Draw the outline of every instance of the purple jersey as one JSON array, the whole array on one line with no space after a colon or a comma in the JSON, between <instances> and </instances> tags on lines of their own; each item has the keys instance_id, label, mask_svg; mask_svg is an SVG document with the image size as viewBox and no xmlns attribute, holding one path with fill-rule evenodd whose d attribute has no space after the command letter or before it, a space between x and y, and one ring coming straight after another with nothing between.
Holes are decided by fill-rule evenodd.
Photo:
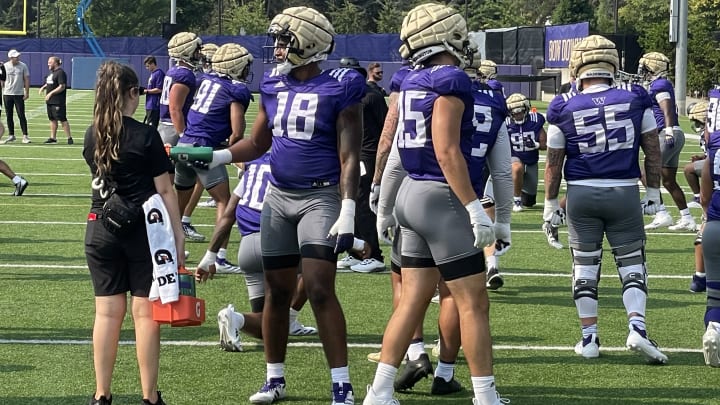
<instances>
[{"instance_id":1,"label":"purple jersey","mask_svg":"<svg viewBox=\"0 0 720 405\"><path fill-rule=\"evenodd\" d=\"M246 163L245 171L235 191L240 199L236 208L236 219L239 231L242 236L259 232L261 213L265 196L268 190L268 184L272 176L270 166L270 154L265 154L259 158L250 162ZM238 194L240 191L242 195Z\"/></svg>"},{"instance_id":2,"label":"purple jersey","mask_svg":"<svg viewBox=\"0 0 720 405\"><path fill-rule=\"evenodd\" d=\"M151 72L151 73L147 83L147 89L162 89L164 80L165 74L161 69L158 68ZM156 110L160 108L160 98L161 94L146 94L146 99L145 110Z\"/></svg>"},{"instance_id":3,"label":"purple jersey","mask_svg":"<svg viewBox=\"0 0 720 405\"><path fill-rule=\"evenodd\" d=\"M485 194L485 184L488 177L482 175L486 167L487 155L491 152L497 140L498 133L503 123L507 113L505 99L488 86L477 81L472 81L472 94L474 101L474 133L472 137L472 146L471 155L468 166L473 188L479 198Z\"/></svg>"},{"instance_id":4,"label":"purple jersey","mask_svg":"<svg viewBox=\"0 0 720 405\"><path fill-rule=\"evenodd\" d=\"M161 122L172 123L169 108L169 101L170 89L176 82L187 86L190 90L185 100L182 110L186 121L189 110L193 102L193 97L197 87L197 80L193 71L187 67L181 66L174 66L168 70L164 78L160 100L160 118Z\"/></svg>"},{"instance_id":5,"label":"purple jersey","mask_svg":"<svg viewBox=\"0 0 720 405\"><path fill-rule=\"evenodd\" d=\"M474 112L471 79L457 66L439 65L411 71L402 83L398 103L399 113L397 133L397 144L403 167L412 179L446 182L437 160L433 145L433 136L431 127L434 103L440 96L452 96L458 98L466 105L462 116L460 147L465 159L469 162L472 148L472 137L475 131L474 122Z\"/></svg>"},{"instance_id":6,"label":"purple jersey","mask_svg":"<svg viewBox=\"0 0 720 405\"><path fill-rule=\"evenodd\" d=\"M720 169L720 156L718 152L720 148L720 89L714 88L708 92L709 103L706 129L708 136L708 140L706 145L707 157L711 163L711 167L713 183L713 191L711 200L707 210L707 221L714 221L720 220Z\"/></svg>"},{"instance_id":7,"label":"purple jersey","mask_svg":"<svg viewBox=\"0 0 720 405\"><path fill-rule=\"evenodd\" d=\"M649 88L648 92L652 101L652 106L653 112L657 125L659 131L668 126L672 127L672 126L678 125L678 117L676 109L674 89L672 83L664 77L659 77L651 82ZM675 123L672 125L665 123L665 117L657 99L656 96L662 93L667 93L670 95L671 107L671 118Z\"/></svg>"},{"instance_id":8,"label":"purple jersey","mask_svg":"<svg viewBox=\"0 0 720 405\"><path fill-rule=\"evenodd\" d=\"M391 78L390 88L390 92L399 92L402 83L407 76L410 71L412 71L412 66L406 65L401 67L398 71L395 72Z\"/></svg>"},{"instance_id":9,"label":"purple jersey","mask_svg":"<svg viewBox=\"0 0 720 405\"><path fill-rule=\"evenodd\" d=\"M524 164L529 165L533 165L537 163L539 159L539 147L540 133L545 123L545 118L542 114L529 112L526 116L524 123L518 125L510 116L506 120L507 128L510 139L511 147L511 156L517 158Z\"/></svg>"},{"instance_id":10,"label":"purple jersey","mask_svg":"<svg viewBox=\"0 0 720 405\"><path fill-rule=\"evenodd\" d=\"M653 105L646 91L641 86L633 85L629 88L608 88L598 92L586 93L567 93L556 96L549 105L547 112L547 119L549 123L558 127L565 136L565 144L566 160L564 168L564 175L567 181L590 179L631 179L640 177L638 157L644 111Z\"/></svg>"},{"instance_id":11,"label":"purple jersey","mask_svg":"<svg viewBox=\"0 0 720 405\"><path fill-rule=\"evenodd\" d=\"M246 112L252 97L250 92L244 83L214 74L203 75L193 102L187 117L187 125L182 142L195 144L202 146L218 147L230 137L232 131L231 122L231 104L236 102L241 104Z\"/></svg>"},{"instance_id":12,"label":"purple jersey","mask_svg":"<svg viewBox=\"0 0 720 405\"><path fill-rule=\"evenodd\" d=\"M486 83L490 88L501 95L501 96L505 97L504 87L503 87L502 83L495 79L488 79Z\"/></svg>"},{"instance_id":13,"label":"purple jersey","mask_svg":"<svg viewBox=\"0 0 720 405\"><path fill-rule=\"evenodd\" d=\"M338 183L341 170L337 147L338 143L337 122L338 116L345 108L360 103L365 94L366 89L365 78L354 69L338 68L331 70L325 70L319 75L303 82L286 75L278 75L274 71L266 72L260 87L261 101L268 118L268 126L273 135L272 150L270 161L273 174L273 184L281 188L296 189L304 189L334 185Z\"/></svg>"}]
</instances>

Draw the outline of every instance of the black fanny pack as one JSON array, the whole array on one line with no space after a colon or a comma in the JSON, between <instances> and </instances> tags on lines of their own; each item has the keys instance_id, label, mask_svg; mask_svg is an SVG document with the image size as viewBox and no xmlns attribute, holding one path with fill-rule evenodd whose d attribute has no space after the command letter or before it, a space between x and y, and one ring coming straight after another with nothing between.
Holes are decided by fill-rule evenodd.
<instances>
[{"instance_id":1,"label":"black fanny pack","mask_svg":"<svg viewBox=\"0 0 720 405\"><path fill-rule=\"evenodd\" d=\"M143 220L143 211L142 206L133 203L127 199L113 192L104 204L102 211L103 214L101 220L106 229L112 233L119 236L124 236L130 234Z\"/></svg>"}]
</instances>

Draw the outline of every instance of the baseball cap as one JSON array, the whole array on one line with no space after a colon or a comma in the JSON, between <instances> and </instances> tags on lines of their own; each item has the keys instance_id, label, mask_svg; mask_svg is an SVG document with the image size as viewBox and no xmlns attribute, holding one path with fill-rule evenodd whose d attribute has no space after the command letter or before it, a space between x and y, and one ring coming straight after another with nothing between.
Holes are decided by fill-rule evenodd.
<instances>
[{"instance_id":1,"label":"baseball cap","mask_svg":"<svg viewBox=\"0 0 720 405\"><path fill-rule=\"evenodd\" d=\"M14 49L11 49L8 53L8 57L11 58L19 57L21 54L20 52Z\"/></svg>"}]
</instances>

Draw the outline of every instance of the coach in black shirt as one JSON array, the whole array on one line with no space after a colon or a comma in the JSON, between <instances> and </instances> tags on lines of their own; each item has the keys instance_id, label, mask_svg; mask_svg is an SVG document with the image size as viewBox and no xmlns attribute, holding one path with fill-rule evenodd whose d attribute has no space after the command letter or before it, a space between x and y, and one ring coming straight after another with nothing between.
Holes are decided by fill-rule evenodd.
<instances>
[{"instance_id":1,"label":"coach in black shirt","mask_svg":"<svg viewBox=\"0 0 720 405\"><path fill-rule=\"evenodd\" d=\"M57 135L58 122L60 122L67 137L67 144L72 146L73 140L71 133L69 123L67 122L66 111L67 75L61 67L61 59L55 56L51 56L48 60L48 67L50 72L46 78L45 84L38 90L40 94L45 90L45 101L47 105L47 115L50 122L50 128L51 132L50 136L44 143L51 144L57 143L56 135Z\"/></svg>"}]
</instances>

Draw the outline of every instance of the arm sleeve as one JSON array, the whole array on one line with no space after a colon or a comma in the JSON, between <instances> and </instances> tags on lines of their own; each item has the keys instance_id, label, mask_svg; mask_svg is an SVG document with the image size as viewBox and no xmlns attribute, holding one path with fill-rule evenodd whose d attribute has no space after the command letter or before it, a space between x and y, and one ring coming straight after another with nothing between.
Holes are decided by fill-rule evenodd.
<instances>
[{"instance_id":1,"label":"arm sleeve","mask_svg":"<svg viewBox=\"0 0 720 405\"><path fill-rule=\"evenodd\" d=\"M559 127L553 125L549 125L547 132L547 147L557 149L564 149L566 145L566 141L565 136Z\"/></svg>"},{"instance_id":2,"label":"arm sleeve","mask_svg":"<svg viewBox=\"0 0 720 405\"><path fill-rule=\"evenodd\" d=\"M393 211L397 194L402 181L407 174L402 166L396 142L394 141L384 170L382 176L378 206L378 214L391 215Z\"/></svg>"},{"instance_id":3,"label":"arm sleeve","mask_svg":"<svg viewBox=\"0 0 720 405\"><path fill-rule=\"evenodd\" d=\"M504 123L499 130L497 140L488 157L488 165L492 179L495 201L495 212L496 222L501 223L511 223L511 215L513 184L511 170L511 157L509 137L507 131L506 125Z\"/></svg>"}]
</instances>

